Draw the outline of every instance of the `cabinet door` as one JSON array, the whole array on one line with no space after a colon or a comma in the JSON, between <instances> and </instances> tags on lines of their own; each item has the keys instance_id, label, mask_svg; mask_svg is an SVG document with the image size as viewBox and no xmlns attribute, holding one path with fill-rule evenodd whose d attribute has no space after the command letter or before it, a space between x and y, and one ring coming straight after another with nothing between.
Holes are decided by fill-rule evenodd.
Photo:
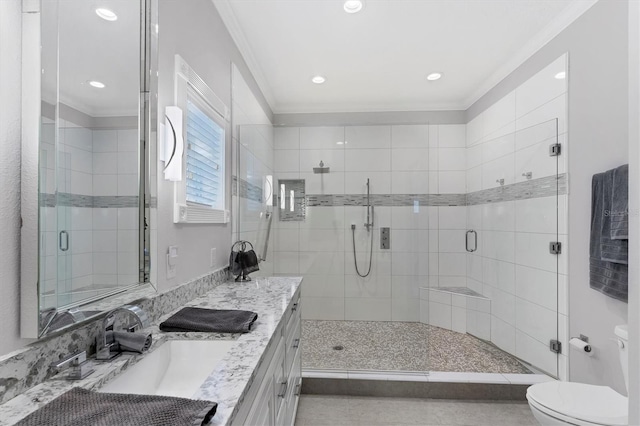
<instances>
[{"instance_id":1,"label":"cabinet door","mask_svg":"<svg viewBox=\"0 0 640 426\"><path fill-rule=\"evenodd\" d=\"M274 402L272 397L273 381L273 375L268 375L264 380L245 422L245 425L258 426L273 426L275 421L274 412Z\"/></svg>"},{"instance_id":2,"label":"cabinet door","mask_svg":"<svg viewBox=\"0 0 640 426\"><path fill-rule=\"evenodd\" d=\"M287 414L284 420L283 426L293 426L295 422L295 418L297 411L298 404L301 392L302 383L301 370L301 355L300 351L297 351L289 377L290 388L290 393L287 398Z\"/></svg>"},{"instance_id":3,"label":"cabinet door","mask_svg":"<svg viewBox=\"0 0 640 426\"><path fill-rule=\"evenodd\" d=\"M279 417L282 410L285 405L286 394L288 387L288 373L290 372L284 370L285 362L285 339L282 338L277 348L272 362L274 366L273 378L274 382L273 389L273 393L275 404L275 416Z\"/></svg>"}]
</instances>

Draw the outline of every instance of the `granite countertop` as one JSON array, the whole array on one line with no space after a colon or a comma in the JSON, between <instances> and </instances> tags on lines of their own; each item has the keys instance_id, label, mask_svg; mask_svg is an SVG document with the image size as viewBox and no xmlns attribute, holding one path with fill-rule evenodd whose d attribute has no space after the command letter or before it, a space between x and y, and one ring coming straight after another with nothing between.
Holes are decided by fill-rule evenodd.
<instances>
[{"instance_id":1,"label":"granite countertop","mask_svg":"<svg viewBox=\"0 0 640 426\"><path fill-rule=\"evenodd\" d=\"M221 309L235 309L250 310L258 313L258 318L249 334L202 333L166 333L159 330L158 324L184 306L163 316L148 329L153 332L154 342L149 352L154 350L167 340L236 340L237 342L219 363L192 398L215 401L219 404L211 425L228 425L235 414L238 402L242 401L271 339L302 280L300 277L269 277L241 283L230 282L219 285L204 295L183 305ZM146 355L125 354L110 362L99 362L89 359L96 371L81 381L69 381L63 378L64 373L30 389L0 406L0 425L12 425L73 387L82 387L88 389L97 389Z\"/></svg>"}]
</instances>

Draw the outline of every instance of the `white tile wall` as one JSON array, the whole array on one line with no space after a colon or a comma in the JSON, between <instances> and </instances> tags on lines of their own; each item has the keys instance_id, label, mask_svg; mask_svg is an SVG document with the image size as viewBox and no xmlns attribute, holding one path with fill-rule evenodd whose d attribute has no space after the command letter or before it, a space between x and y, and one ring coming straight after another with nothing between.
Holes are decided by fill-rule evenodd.
<instances>
[{"instance_id":1,"label":"white tile wall","mask_svg":"<svg viewBox=\"0 0 640 426\"><path fill-rule=\"evenodd\" d=\"M468 207L468 226L478 231L480 247L476 253L467 255L467 286L475 289L491 299L491 322L490 339L501 348L554 375L566 370L567 357L553 355L548 349L549 339L558 338L559 320L564 321L567 309L566 253L558 256L549 253L549 242L556 240L564 241L566 232L566 196L561 196L496 203ZM566 57L563 56L472 120L466 125L466 144L467 148L466 177L467 192L498 187L497 179L505 178L505 185L526 181L525 173L531 172L534 180L566 171L566 153L558 158L548 157L549 145L555 142L557 127L559 142L566 144L566 81L554 79L555 75L566 68Z\"/></svg>"},{"instance_id":2,"label":"white tile wall","mask_svg":"<svg viewBox=\"0 0 640 426\"><path fill-rule=\"evenodd\" d=\"M429 249L430 242L438 243L439 208L418 206L376 207L374 213L373 265L371 275L366 278L357 277L354 266L351 224L356 224L355 238L359 270L367 270L371 234L365 232L366 209L362 207L308 207L305 222L279 222L275 224L275 271L284 274L301 273L311 289L303 297L314 301L313 311L304 315L325 319L347 318L376 320L415 321L420 320L419 286L439 282L439 268L449 274L447 283L459 285L465 274L465 259L461 237L465 224L464 207L457 209L442 208L443 223L449 226L441 238L452 238L447 247L448 252L440 260L437 251ZM274 153L276 179L304 178L307 194L366 194L366 180L370 179L371 194L465 193L466 129L464 125L401 125L396 126L361 126L280 128L275 131ZM391 227L391 251L380 250L379 227ZM321 160L332 169L328 175L314 175L311 171Z\"/></svg>"}]
</instances>

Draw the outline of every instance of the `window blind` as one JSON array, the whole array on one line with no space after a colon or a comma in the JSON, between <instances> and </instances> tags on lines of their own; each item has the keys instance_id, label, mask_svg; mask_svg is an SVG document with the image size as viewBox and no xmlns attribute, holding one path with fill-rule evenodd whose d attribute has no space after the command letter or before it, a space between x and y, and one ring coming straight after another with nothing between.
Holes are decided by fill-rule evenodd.
<instances>
[{"instance_id":1,"label":"window blind","mask_svg":"<svg viewBox=\"0 0 640 426\"><path fill-rule=\"evenodd\" d=\"M220 209L224 207L223 192L224 136L224 129L212 118L212 114L207 112L208 108L190 95L187 100L186 129L187 150L186 161L186 201L188 202Z\"/></svg>"}]
</instances>

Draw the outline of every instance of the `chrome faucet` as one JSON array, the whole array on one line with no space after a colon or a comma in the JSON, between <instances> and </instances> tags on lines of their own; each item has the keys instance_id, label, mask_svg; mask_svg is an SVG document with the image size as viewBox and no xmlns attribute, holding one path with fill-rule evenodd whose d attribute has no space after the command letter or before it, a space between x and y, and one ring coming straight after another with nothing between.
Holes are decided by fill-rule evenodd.
<instances>
[{"instance_id":1,"label":"chrome faucet","mask_svg":"<svg viewBox=\"0 0 640 426\"><path fill-rule=\"evenodd\" d=\"M116 317L119 312L124 312L128 313L130 317L134 317L136 324L127 328L127 331L134 332L136 327L143 328L149 327L150 323L146 312L139 305L123 305L107 313L103 320L96 339L96 360L110 360L121 354L121 352L116 342L107 343L106 338L107 331L112 331L115 323Z\"/></svg>"}]
</instances>

